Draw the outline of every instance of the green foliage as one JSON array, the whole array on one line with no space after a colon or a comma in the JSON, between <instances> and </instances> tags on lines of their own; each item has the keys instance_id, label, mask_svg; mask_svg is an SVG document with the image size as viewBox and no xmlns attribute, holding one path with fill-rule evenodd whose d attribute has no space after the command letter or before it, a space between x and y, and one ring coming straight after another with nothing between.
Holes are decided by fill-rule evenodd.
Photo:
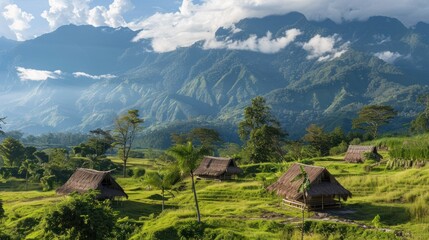
<instances>
[{"instance_id":1,"label":"green foliage","mask_svg":"<svg viewBox=\"0 0 429 240\"><path fill-rule=\"evenodd\" d=\"M359 145L361 143L361 139L359 138L354 138L350 141L350 145Z\"/></svg>"},{"instance_id":2,"label":"green foliage","mask_svg":"<svg viewBox=\"0 0 429 240\"><path fill-rule=\"evenodd\" d=\"M379 214L377 214L371 222L374 226L376 228L380 228L382 224L381 223L381 218Z\"/></svg>"},{"instance_id":3,"label":"green foliage","mask_svg":"<svg viewBox=\"0 0 429 240\"><path fill-rule=\"evenodd\" d=\"M129 112L120 116L116 119L114 123L115 127L113 131L113 138L115 142L113 144L118 150L118 155L123 162L123 177L127 176L126 171L127 161L135 138L137 133L141 130L141 124L145 121L139 117L139 111L135 109L127 111Z\"/></svg>"},{"instance_id":4,"label":"green foliage","mask_svg":"<svg viewBox=\"0 0 429 240\"><path fill-rule=\"evenodd\" d=\"M180 169L182 173L188 173L192 174L192 172L198 165L198 161L203 155L207 153L207 149L201 147L199 148L193 147L195 146L191 143L193 142L187 142L189 143L183 145L179 144L176 145L172 147L166 151L167 154L173 157L177 160L179 168Z\"/></svg>"},{"instance_id":5,"label":"green foliage","mask_svg":"<svg viewBox=\"0 0 429 240\"><path fill-rule=\"evenodd\" d=\"M319 152L313 147L309 145L304 145L302 142L298 141L291 141L293 142L289 142L285 145L286 155L284 156L284 160L289 162L293 162L298 161L305 159L312 158L319 156L320 152Z\"/></svg>"},{"instance_id":6,"label":"green foliage","mask_svg":"<svg viewBox=\"0 0 429 240\"><path fill-rule=\"evenodd\" d=\"M15 139L9 137L5 139L4 139L2 143L0 145L0 154L2 157L6 166L17 167L19 167L25 156L25 148L22 144L22 143Z\"/></svg>"},{"instance_id":7,"label":"green foliage","mask_svg":"<svg viewBox=\"0 0 429 240\"><path fill-rule=\"evenodd\" d=\"M354 128L364 129L374 140L377 136L379 127L386 124L397 115L397 111L395 111L392 107L388 106L378 105L368 105L360 109L358 113L358 118L353 119L352 126Z\"/></svg>"},{"instance_id":8,"label":"green foliage","mask_svg":"<svg viewBox=\"0 0 429 240\"><path fill-rule=\"evenodd\" d=\"M135 167L134 169L133 167L133 177L135 178L139 178L145 175L145 171L146 172L144 168L139 167Z\"/></svg>"},{"instance_id":9,"label":"green foliage","mask_svg":"<svg viewBox=\"0 0 429 240\"><path fill-rule=\"evenodd\" d=\"M3 203L1 199L0 200L0 220L5 217L5 212L3 208Z\"/></svg>"},{"instance_id":10,"label":"green foliage","mask_svg":"<svg viewBox=\"0 0 429 240\"><path fill-rule=\"evenodd\" d=\"M330 155L338 155L346 152L348 148L348 143L343 140L338 146L332 147L329 151Z\"/></svg>"},{"instance_id":11,"label":"green foliage","mask_svg":"<svg viewBox=\"0 0 429 240\"><path fill-rule=\"evenodd\" d=\"M208 240L242 240L247 239L242 235L237 233L231 230L222 229L218 229L206 228L204 232L204 238L201 239Z\"/></svg>"},{"instance_id":12,"label":"green foliage","mask_svg":"<svg viewBox=\"0 0 429 240\"><path fill-rule=\"evenodd\" d=\"M386 240L401 239L392 232L384 232L375 230L367 229L362 228L356 225L336 223L319 221L306 221L305 226L305 232L310 233L314 233L323 235L323 239L340 239L338 240L353 239L363 240L370 239L382 239Z\"/></svg>"},{"instance_id":13,"label":"green foliage","mask_svg":"<svg viewBox=\"0 0 429 240\"><path fill-rule=\"evenodd\" d=\"M206 227L204 223L193 221L189 221L181 223L176 227L179 238L183 240L200 239L204 236L204 230Z\"/></svg>"},{"instance_id":14,"label":"green foliage","mask_svg":"<svg viewBox=\"0 0 429 240\"><path fill-rule=\"evenodd\" d=\"M101 202L96 200L96 191L81 195L77 194L73 194L68 198L58 204L48 212L44 220L45 237L53 236L54 237L65 237L68 239L86 239L90 240L101 239L105 239L114 236L114 229L117 219L116 213L111 208L108 201Z\"/></svg>"},{"instance_id":15,"label":"green foliage","mask_svg":"<svg viewBox=\"0 0 429 240\"><path fill-rule=\"evenodd\" d=\"M410 130L415 133L422 133L429 132L429 94L425 94L418 97L417 102L420 103L425 107L423 111L417 115L415 119L411 122L410 126Z\"/></svg>"},{"instance_id":16,"label":"green foliage","mask_svg":"<svg viewBox=\"0 0 429 240\"><path fill-rule=\"evenodd\" d=\"M242 141L245 142L245 150L249 153L250 162L257 162L280 161L282 156L281 147L283 139L287 134L283 132L278 121L274 118L270 112L270 108L266 104L264 97L259 96L252 99L252 105L245 108L244 111L244 120L239 123L239 134Z\"/></svg>"},{"instance_id":17,"label":"green foliage","mask_svg":"<svg viewBox=\"0 0 429 240\"><path fill-rule=\"evenodd\" d=\"M426 193L419 196L416 199L409 209L409 212L412 218L419 222L427 222L428 219L429 221L429 210L428 206L429 202L429 194Z\"/></svg>"},{"instance_id":18,"label":"green foliage","mask_svg":"<svg viewBox=\"0 0 429 240\"><path fill-rule=\"evenodd\" d=\"M321 156L327 156L329 153L330 143L331 141L329 135L324 131L322 127L318 126L315 124L310 124L310 126L306 129L307 133L304 135L303 140L307 142L319 152Z\"/></svg>"}]
</instances>

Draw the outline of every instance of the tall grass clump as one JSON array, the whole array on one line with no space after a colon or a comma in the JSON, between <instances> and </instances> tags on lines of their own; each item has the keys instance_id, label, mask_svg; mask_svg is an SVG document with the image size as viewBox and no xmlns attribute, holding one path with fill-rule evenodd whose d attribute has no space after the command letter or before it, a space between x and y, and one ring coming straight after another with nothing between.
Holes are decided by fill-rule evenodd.
<instances>
[{"instance_id":1,"label":"tall grass clump","mask_svg":"<svg viewBox=\"0 0 429 240\"><path fill-rule=\"evenodd\" d=\"M413 204L409 207L409 211L411 218L417 221L418 222L427 222L429 219L429 207L428 209L429 201L429 195L427 192L425 195L421 195L417 197Z\"/></svg>"}]
</instances>

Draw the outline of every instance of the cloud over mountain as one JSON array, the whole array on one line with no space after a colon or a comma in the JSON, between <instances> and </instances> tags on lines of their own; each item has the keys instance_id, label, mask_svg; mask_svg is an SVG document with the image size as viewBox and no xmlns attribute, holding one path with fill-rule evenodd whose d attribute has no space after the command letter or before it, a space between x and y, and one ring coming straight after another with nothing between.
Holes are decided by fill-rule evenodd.
<instances>
[{"instance_id":1,"label":"cloud over mountain","mask_svg":"<svg viewBox=\"0 0 429 240\"><path fill-rule=\"evenodd\" d=\"M265 53L275 53L286 47L288 45L295 40L296 37L301 34L300 30L296 28L285 31L285 36L273 39L271 32L267 32L266 36L259 38L255 35L250 36L247 40L241 41L234 41L230 40L224 41L217 41L215 40L211 41L207 41L204 47L207 49L211 49L213 48L217 49L242 50L246 50Z\"/></svg>"},{"instance_id":2,"label":"cloud over mountain","mask_svg":"<svg viewBox=\"0 0 429 240\"><path fill-rule=\"evenodd\" d=\"M307 42L303 44L302 48L308 52L307 59L315 59L315 57L319 61L331 60L341 56L342 54L346 52L348 43L345 43L338 47L334 47L341 39L336 35L325 37L320 36L322 35L317 34Z\"/></svg>"},{"instance_id":3,"label":"cloud over mountain","mask_svg":"<svg viewBox=\"0 0 429 240\"><path fill-rule=\"evenodd\" d=\"M195 4L190 0L183 0L182 4L179 11L171 13L158 13L142 21L129 23L129 26L134 29L143 29L134 40L137 41L141 39L151 39L154 50L158 52L166 52L174 50L179 47L187 47L200 40L213 41L215 31L220 27L229 27L240 20L249 17L262 17L275 14L282 14L293 11L298 11L304 13L310 20L321 20L329 18L337 22L345 20L363 20L375 15L382 15L399 18L403 22L408 25L414 24L418 21L429 21L429 3L425 0L398 0L393 4L388 0L373 1L373 0L352 1L336 0L303 0L299 1L289 0L238 0L234 1L214 0L204 0L199 4Z\"/></svg>"},{"instance_id":4,"label":"cloud over mountain","mask_svg":"<svg viewBox=\"0 0 429 240\"><path fill-rule=\"evenodd\" d=\"M130 0L114 0L107 8L101 5L91 8L89 3L93 1L89 0L49 0L49 9L44 11L41 16L48 21L50 28L54 29L62 25L69 24L87 24L95 26L104 26L116 27L125 26L127 23L122 15L133 8L133 5Z\"/></svg>"},{"instance_id":5,"label":"cloud over mountain","mask_svg":"<svg viewBox=\"0 0 429 240\"><path fill-rule=\"evenodd\" d=\"M51 71L43 70L29 69L22 67L18 67L16 68L18 77L23 81L44 81L50 79L57 79L61 77L62 71L60 70Z\"/></svg>"}]
</instances>

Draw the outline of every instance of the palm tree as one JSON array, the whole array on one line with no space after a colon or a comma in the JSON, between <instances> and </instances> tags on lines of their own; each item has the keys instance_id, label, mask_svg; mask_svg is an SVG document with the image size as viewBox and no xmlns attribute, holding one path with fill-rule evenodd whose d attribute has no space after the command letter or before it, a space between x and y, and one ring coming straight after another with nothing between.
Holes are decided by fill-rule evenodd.
<instances>
[{"instance_id":1,"label":"palm tree","mask_svg":"<svg viewBox=\"0 0 429 240\"><path fill-rule=\"evenodd\" d=\"M149 172L145 174L144 178L144 182L148 185L155 188L160 189L162 194L162 211L164 211L164 205L165 199L164 195L165 191L167 191L171 190L172 186L177 183L180 179L180 175L178 170L174 167L162 172Z\"/></svg>"},{"instance_id":2,"label":"palm tree","mask_svg":"<svg viewBox=\"0 0 429 240\"><path fill-rule=\"evenodd\" d=\"M175 158L178 162L179 169L183 173L189 173L191 177L192 187L195 203L197 214L197 221L201 223L201 218L198 203L196 191L195 187L194 176L193 172L197 165L197 161L207 152L205 148L194 148L194 147L191 141L186 144L178 144L174 146L167 150L167 154Z\"/></svg>"},{"instance_id":3,"label":"palm tree","mask_svg":"<svg viewBox=\"0 0 429 240\"><path fill-rule=\"evenodd\" d=\"M28 190L28 178L30 173L31 175L34 165L31 161L27 159L28 160L23 161L19 169L19 173L25 172L25 190Z\"/></svg>"},{"instance_id":4,"label":"palm tree","mask_svg":"<svg viewBox=\"0 0 429 240\"><path fill-rule=\"evenodd\" d=\"M298 189L298 192L303 194L304 206L302 209L302 230L301 239L304 239L304 216L306 205L306 201L307 193L310 188L310 181L307 173L302 165L300 165L300 171L301 171L292 181L292 182L303 179L302 180L302 182Z\"/></svg>"}]
</instances>

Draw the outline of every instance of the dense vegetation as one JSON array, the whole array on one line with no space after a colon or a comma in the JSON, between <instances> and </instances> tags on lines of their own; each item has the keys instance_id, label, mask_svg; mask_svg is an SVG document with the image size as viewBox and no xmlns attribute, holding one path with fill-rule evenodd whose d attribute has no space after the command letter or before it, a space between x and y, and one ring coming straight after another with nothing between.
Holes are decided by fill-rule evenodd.
<instances>
[{"instance_id":1,"label":"dense vegetation","mask_svg":"<svg viewBox=\"0 0 429 240\"><path fill-rule=\"evenodd\" d=\"M426 207L429 203L429 183L428 146L429 133L405 137L389 137L374 139L377 131L344 133L339 127L330 132L315 124L310 124L301 140L285 141L285 135L272 115L263 98L257 98L246 110L246 115L239 128L244 142L244 147L228 142L224 144L216 130L205 128L196 128L186 133L171 134L174 145L165 151L149 149L131 151L131 143L117 144L123 125L117 126L112 137L109 131L98 129L91 131L83 142L67 148L50 148L40 149L25 144L9 135L0 143L0 189L2 193L0 204L0 239L199 239L299 239L302 232L306 239L427 239L429 212ZM352 192L353 198L346 202L342 210L305 213L301 218L301 211L282 206L280 198L266 191L266 187L275 181L294 161L326 167L342 185ZM96 201L94 192L81 195L75 194L65 197L56 195L54 190L66 181L76 168L84 167L102 170L119 169L126 164L123 173L117 170L113 173L130 197L124 201ZM196 180L193 171L204 154L217 154L233 157L243 169L243 174L234 180L225 182ZM378 146L384 158L380 162L367 155L364 164L351 164L343 161L343 155L349 144L372 144ZM134 127L132 141L142 121L136 112L130 111L122 117L125 125ZM302 189L306 191L306 174L303 170L300 180L304 179ZM363 122L373 120L358 115L359 121ZM111 146L116 146L117 156L107 154L116 150ZM389 123L384 119L377 126ZM130 130L124 130L122 135L128 135ZM124 148L128 155L124 161Z\"/></svg>"}]
</instances>

